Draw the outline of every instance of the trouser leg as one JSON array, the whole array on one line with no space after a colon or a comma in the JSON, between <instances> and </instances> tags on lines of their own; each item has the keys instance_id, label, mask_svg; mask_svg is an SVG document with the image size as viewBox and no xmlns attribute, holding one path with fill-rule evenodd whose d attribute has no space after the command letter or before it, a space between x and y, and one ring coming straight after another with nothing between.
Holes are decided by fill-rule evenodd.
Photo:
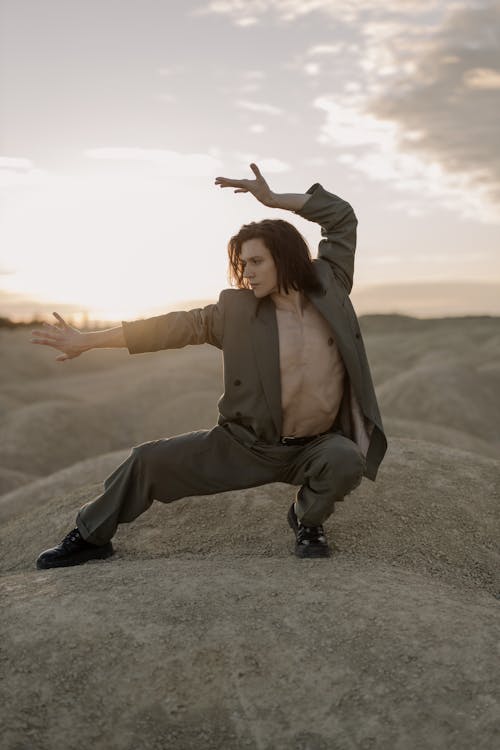
<instances>
[{"instance_id":1,"label":"trouser leg","mask_svg":"<svg viewBox=\"0 0 500 750\"><path fill-rule=\"evenodd\" d=\"M334 503L341 500L361 483L366 464L364 457L355 443L340 433L332 433L305 446L291 463L288 476L285 480L293 484L302 484L296 496L296 511L298 519L306 526L314 526L322 524L334 512Z\"/></svg>"},{"instance_id":2,"label":"trouser leg","mask_svg":"<svg viewBox=\"0 0 500 750\"><path fill-rule=\"evenodd\" d=\"M219 425L210 430L203 430L173 437L144 443L133 448L130 455L104 482L104 493L81 508L77 516L76 523L83 537L92 543L103 544L111 539L119 523L129 523L149 508L155 499L167 503L184 497L212 494L229 490L257 486L275 481L282 481L279 477L280 463L253 454Z\"/></svg>"}]
</instances>

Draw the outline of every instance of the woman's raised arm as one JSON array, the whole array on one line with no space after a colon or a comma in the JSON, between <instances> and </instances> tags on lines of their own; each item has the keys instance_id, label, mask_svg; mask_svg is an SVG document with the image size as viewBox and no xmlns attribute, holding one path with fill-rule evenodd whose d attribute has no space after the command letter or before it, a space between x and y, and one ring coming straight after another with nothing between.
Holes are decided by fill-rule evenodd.
<instances>
[{"instance_id":1,"label":"woman's raised arm","mask_svg":"<svg viewBox=\"0 0 500 750\"><path fill-rule=\"evenodd\" d=\"M222 188L231 187L235 187L234 193L245 193L250 192L260 202L269 207L278 208L295 211L300 210L305 204L310 196L307 194L277 194L272 191L255 163L251 163L250 166L256 177L254 180L219 177L215 177L215 184Z\"/></svg>"}]
</instances>

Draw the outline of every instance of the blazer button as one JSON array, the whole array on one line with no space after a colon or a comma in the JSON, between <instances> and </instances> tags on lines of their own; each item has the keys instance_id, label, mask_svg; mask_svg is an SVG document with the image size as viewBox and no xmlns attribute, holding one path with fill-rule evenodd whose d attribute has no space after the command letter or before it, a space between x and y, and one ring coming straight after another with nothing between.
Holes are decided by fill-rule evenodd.
<instances>
[{"instance_id":1,"label":"blazer button","mask_svg":"<svg viewBox=\"0 0 500 750\"><path fill-rule=\"evenodd\" d=\"M328 340L328 345L331 346L332 346L334 342L333 338L330 337Z\"/></svg>"},{"instance_id":2,"label":"blazer button","mask_svg":"<svg viewBox=\"0 0 500 750\"><path fill-rule=\"evenodd\" d=\"M234 385L237 386L241 385L241 380L237 379L234 381Z\"/></svg>"},{"instance_id":3,"label":"blazer button","mask_svg":"<svg viewBox=\"0 0 500 750\"><path fill-rule=\"evenodd\" d=\"M361 335L360 332L356 332L355 337L359 339Z\"/></svg>"},{"instance_id":4,"label":"blazer button","mask_svg":"<svg viewBox=\"0 0 500 750\"><path fill-rule=\"evenodd\" d=\"M242 417L242 413L238 411L235 414L237 418L241 418Z\"/></svg>"}]
</instances>

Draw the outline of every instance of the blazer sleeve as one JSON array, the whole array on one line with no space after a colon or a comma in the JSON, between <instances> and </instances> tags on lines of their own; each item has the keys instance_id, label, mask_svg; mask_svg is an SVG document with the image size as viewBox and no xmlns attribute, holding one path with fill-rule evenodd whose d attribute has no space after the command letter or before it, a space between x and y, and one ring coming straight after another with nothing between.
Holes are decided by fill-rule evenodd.
<instances>
[{"instance_id":1,"label":"blazer sleeve","mask_svg":"<svg viewBox=\"0 0 500 750\"><path fill-rule=\"evenodd\" d=\"M328 262L332 268L334 275L350 293L353 284L354 264L354 258L356 246L356 230L358 221L350 204L339 197L325 190L319 183L315 183L306 192L311 195L302 208L293 212L308 220L320 224L322 238L318 247L318 257Z\"/></svg>"},{"instance_id":2,"label":"blazer sleeve","mask_svg":"<svg viewBox=\"0 0 500 750\"><path fill-rule=\"evenodd\" d=\"M122 321L122 325L126 344L130 354L134 354L169 349L181 348L187 345L208 343L222 350L224 316L223 311L223 291L217 303L186 311L176 311L142 320L130 321Z\"/></svg>"}]
</instances>

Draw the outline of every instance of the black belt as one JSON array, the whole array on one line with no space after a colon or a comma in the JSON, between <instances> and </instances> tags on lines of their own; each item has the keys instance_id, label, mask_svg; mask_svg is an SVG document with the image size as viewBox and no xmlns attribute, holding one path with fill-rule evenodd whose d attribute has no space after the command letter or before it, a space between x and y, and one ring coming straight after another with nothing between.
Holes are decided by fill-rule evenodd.
<instances>
[{"instance_id":1,"label":"black belt","mask_svg":"<svg viewBox=\"0 0 500 750\"><path fill-rule=\"evenodd\" d=\"M292 446L297 445L304 445L322 436L329 434L332 431L328 430L328 431L315 435L310 436L294 437L280 437L280 443L284 445L288 445Z\"/></svg>"}]
</instances>

